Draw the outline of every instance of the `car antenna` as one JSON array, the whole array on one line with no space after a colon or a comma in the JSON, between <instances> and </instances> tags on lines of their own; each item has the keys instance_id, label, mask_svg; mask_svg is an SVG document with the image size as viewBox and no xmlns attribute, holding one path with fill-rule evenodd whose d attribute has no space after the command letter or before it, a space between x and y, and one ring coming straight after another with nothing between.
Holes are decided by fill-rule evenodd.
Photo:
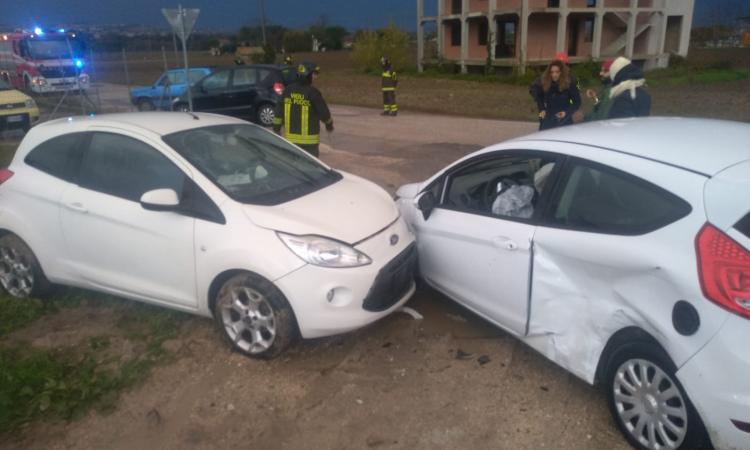
<instances>
[{"instance_id":1,"label":"car antenna","mask_svg":"<svg viewBox=\"0 0 750 450\"><path fill-rule=\"evenodd\" d=\"M184 111L188 114L195 120L200 120L199 116L198 116L191 111Z\"/></svg>"}]
</instances>

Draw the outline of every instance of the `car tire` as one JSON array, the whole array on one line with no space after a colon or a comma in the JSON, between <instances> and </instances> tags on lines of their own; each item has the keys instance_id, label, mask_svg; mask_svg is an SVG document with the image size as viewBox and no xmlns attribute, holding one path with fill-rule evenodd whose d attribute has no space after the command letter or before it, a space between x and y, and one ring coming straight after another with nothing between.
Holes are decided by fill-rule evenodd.
<instances>
[{"instance_id":1,"label":"car tire","mask_svg":"<svg viewBox=\"0 0 750 450\"><path fill-rule=\"evenodd\" d=\"M152 101L148 99L142 98L144 99L139 99L137 103L137 107L138 111L146 112L149 111L154 111L157 109L156 108Z\"/></svg>"},{"instance_id":2,"label":"car tire","mask_svg":"<svg viewBox=\"0 0 750 450\"><path fill-rule=\"evenodd\" d=\"M12 234L6 234L0 240L0 287L12 297L19 299L32 298L44 298L52 292L52 286L45 276L37 259L26 243L17 236Z\"/></svg>"},{"instance_id":3,"label":"car tire","mask_svg":"<svg viewBox=\"0 0 750 450\"><path fill-rule=\"evenodd\" d=\"M711 448L710 440L702 421L676 376L676 367L667 354L655 344L648 342L630 342L620 347L611 354L607 366L604 385L611 414L621 432L633 447L642 450L655 450L665 448L672 448L680 450L697 450Z\"/></svg>"},{"instance_id":4,"label":"car tire","mask_svg":"<svg viewBox=\"0 0 750 450\"><path fill-rule=\"evenodd\" d=\"M256 116L258 123L265 127L269 127L273 126L273 122L275 115L275 107L271 104L267 103L259 106Z\"/></svg>"},{"instance_id":5,"label":"car tire","mask_svg":"<svg viewBox=\"0 0 750 450\"><path fill-rule=\"evenodd\" d=\"M235 351L256 359L272 359L285 351L296 339L298 335L296 320L292 309L282 293L270 282L259 276L249 273L241 273L230 278L221 287L214 303L214 317L221 332Z\"/></svg>"}]
</instances>

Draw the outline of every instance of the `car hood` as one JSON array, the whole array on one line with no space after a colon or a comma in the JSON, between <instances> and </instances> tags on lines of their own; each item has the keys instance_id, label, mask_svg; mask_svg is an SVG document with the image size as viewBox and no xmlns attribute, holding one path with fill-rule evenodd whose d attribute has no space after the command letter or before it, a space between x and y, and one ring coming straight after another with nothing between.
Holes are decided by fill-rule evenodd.
<instances>
[{"instance_id":1,"label":"car hood","mask_svg":"<svg viewBox=\"0 0 750 450\"><path fill-rule=\"evenodd\" d=\"M383 230L398 218L399 213L394 202L387 192L373 183L362 178L342 172L343 179L325 188L281 205L269 206L245 205L244 211L253 223L261 227L296 235L318 235L338 240L350 244L354 244Z\"/></svg>"},{"instance_id":2,"label":"car hood","mask_svg":"<svg viewBox=\"0 0 750 450\"><path fill-rule=\"evenodd\" d=\"M4 90L0 91L0 104L17 103L26 102L30 97L17 90L12 89L10 90Z\"/></svg>"}]
</instances>

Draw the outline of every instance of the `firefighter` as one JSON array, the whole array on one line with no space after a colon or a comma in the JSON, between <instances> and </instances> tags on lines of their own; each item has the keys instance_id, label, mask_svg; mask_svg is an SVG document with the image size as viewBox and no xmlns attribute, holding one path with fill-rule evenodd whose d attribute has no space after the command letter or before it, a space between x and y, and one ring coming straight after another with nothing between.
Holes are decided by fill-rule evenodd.
<instances>
[{"instance_id":1,"label":"firefighter","mask_svg":"<svg viewBox=\"0 0 750 450\"><path fill-rule=\"evenodd\" d=\"M319 68L315 63L303 62L297 67L298 80L286 88L282 100L278 103L274 120L274 129L278 134L284 126L284 135L287 140L295 144L315 157L319 157L320 127L320 122L324 122L327 132L334 132L333 120L327 104L318 89L312 85L319 72Z\"/></svg>"},{"instance_id":2,"label":"firefighter","mask_svg":"<svg viewBox=\"0 0 750 450\"><path fill-rule=\"evenodd\" d=\"M396 90L398 83L397 73L393 71L391 63L388 57L385 56L381 58L381 64L383 69L382 76L382 85L384 109L382 116L397 116L398 112L398 106L396 100Z\"/></svg>"}]
</instances>

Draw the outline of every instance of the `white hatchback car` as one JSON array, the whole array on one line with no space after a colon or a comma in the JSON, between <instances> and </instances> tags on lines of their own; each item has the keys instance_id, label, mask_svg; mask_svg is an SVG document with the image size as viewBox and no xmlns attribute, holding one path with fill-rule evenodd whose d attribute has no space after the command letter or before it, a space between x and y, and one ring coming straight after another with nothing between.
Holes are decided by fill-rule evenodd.
<instances>
[{"instance_id":1,"label":"white hatchback car","mask_svg":"<svg viewBox=\"0 0 750 450\"><path fill-rule=\"evenodd\" d=\"M307 339L355 330L388 314L408 300L415 290L413 274L416 263L414 240L388 193L369 181L330 168L274 134L247 122L217 115L176 113L140 113L64 119L42 124L32 129L22 142L10 166L0 172L0 284L14 297L41 295L51 283L87 288L215 318L234 348L248 355L267 358L281 353L298 334Z\"/></svg>"},{"instance_id":2,"label":"white hatchback car","mask_svg":"<svg viewBox=\"0 0 750 450\"><path fill-rule=\"evenodd\" d=\"M750 149L750 125L720 121L652 118L595 123L559 129L509 141L469 155L422 183L403 186L397 193L402 214L417 237L420 275L432 286L515 336L582 379L604 384L615 421L633 447L644 449L699 449L711 440L716 448L750 449Z\"/></svg>"}]
</instances>

